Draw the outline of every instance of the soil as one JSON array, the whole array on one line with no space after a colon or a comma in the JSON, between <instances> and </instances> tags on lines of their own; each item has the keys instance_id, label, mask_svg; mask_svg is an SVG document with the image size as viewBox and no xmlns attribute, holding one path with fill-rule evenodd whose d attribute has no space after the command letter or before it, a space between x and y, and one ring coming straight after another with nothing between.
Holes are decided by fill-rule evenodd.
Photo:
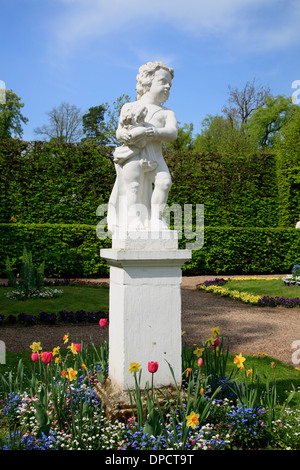
<instances>
[{"instance_id":1,"label":"soil","mask_svg":"<svg viewBox=\"0 0 300 470\"><path fill-rule=\"evenodd\" d=\"M196 289L196 285L208 279L213 279L217 276L182 277L182 318L183 342L190 346L197 345L201 347L202 341L211 336L211 328L218 327L225 341L229 338L229 352L245 355L260 354L266 354L287 364L296 365L292 355L298 350L293 347L293 342L300 341L300 308L268 307L261 308ZM40 341L44 351L59 345L64 350L63 336L68 333L71 342L80 342L99 345L104 339L108 339L108 329L100 328L98 324L87 324L73 325L60 323L59 325L40 326L31 326L25 327L20 325L4 326L0 327L0 340L4 341L7 352L26 350L31 351L29 347L34 341ZM102 279L98 281L108 281Z\"/></svg>"}]
</instances>

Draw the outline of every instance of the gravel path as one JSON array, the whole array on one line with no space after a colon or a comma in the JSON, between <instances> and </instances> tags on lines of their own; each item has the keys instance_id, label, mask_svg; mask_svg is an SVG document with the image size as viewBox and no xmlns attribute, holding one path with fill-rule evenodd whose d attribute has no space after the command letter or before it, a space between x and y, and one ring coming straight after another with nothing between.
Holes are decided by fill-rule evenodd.
<instances>
[{"instance_id":1,"label":"gravel path","mask_svg":"<svg viewBox=\"0 0 300 470\"><path fill-rule=\"evenodd\" d=\"M224 298L204 291L197 290L195 285L208 279L213 279L217 276L197 276L195 277L183 277L182 284L182 330L186 332L183 337L183 341L189 346L196 344L201 346L202 341L211 336L210 329L217 326L226 341L229 336L229 352L247 355L252 354L265 353L286 363L295 365L292 361L292 354L297 350L292 348L293 341L300 341L300 308L287 309L283 307L269 308L261 308L245 304L228 298ZM30 350L29 346L34 341L40 341L44 350L49 350L56 346L65 347L62 338L67 332L71 342L81 342L98 345L105 339L108 339L108 329L104 330L97 325L64 325L60 324L56 326L34 326L30 327L14 326L0 327L0 340L5 341L6 351Z\"/></svg>"}]
</instances>

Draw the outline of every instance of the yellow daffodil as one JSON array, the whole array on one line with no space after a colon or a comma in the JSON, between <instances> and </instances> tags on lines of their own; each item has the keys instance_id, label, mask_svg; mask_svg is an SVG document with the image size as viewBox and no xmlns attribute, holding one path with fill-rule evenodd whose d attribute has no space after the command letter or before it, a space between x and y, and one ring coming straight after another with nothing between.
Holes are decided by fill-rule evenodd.
<instances>
[{"instance_id":1,"label":"yellow daffodil","mask_svg":"<svg viewBox=\"0 0 300 470\"><path fill-rule=\"evenodd\" d=\"M188 427L192 427L194 430L199 423L199 414L196 414L193 410L186 418L186 424Z\"/></svg>"},{"instance_id":2,"label":"yellow daffodil","mask_svg":"<svg viewBox=\"0 0 300 470\"><path fill-rule=\"evenodd\" d=\"M32 350L32 352L39 352L37 351L42 350L42 348L40 344L40 342L33 342L31 346L30 347Z\"/></svg>"},{"instance_id":3,"label":"yellow daffodil","mask_svg":"<svg viewBox=\"0 0 300 470\"><path fill-rule=\"evenodd\" d=\"M61 358L59 356L55 358L55 364L59 364L61 362Z\"/></svg>"},{"instance_id":4,"label":"yellow daffodil","mask_svg":"<svg viewBox=\"0 0 300 470\"><path fill-rule=\"evenodd\" d=\"M197 347L193 352L193 354L194 354L199 358L201 356L204 349L205 348L201 348Z\"/></svg>"},{"instance_id":5,"label":"yellow daffodil","mask_svg":"<svg viewBox=\"0 0 300 470\"><path fill-rule=\"evenodd\" d=\"M246 360L245 357L242 357L241 353L234 358L234 362L237 366L239 368L244 369L243 361L244 362Z\"/></svg>"},{"instance_id":6,"label":"yellow daffodil","mask_svg":"<svg viewBox=\"0 0 300 470\"><path fill-rule=\"evenodd\" d=\"M219 328L220 327L215 327L211 329L211 331L213 335L213 336L217 336L220 335Z\"/></svg>"},{"instance_id":7,"label":"yellow daffodil","mask_svg":"<svg viewBox=\"0 0 300 470\"><path fill-rule=\"evenodd\" d=\"M209 346L213 345L213 344L215 340L212 336L210 339L209 337L206 341L206 345Z\"/></svg>"},{"instance_id":8,"label":"yellow daffodil","mask_svg":"<svg viewBox=\"0 0 300 470\"><path fill-rule=\"evenodd\" d=\"M69 381L77 380L76 379L76 378L78 371L73 370L72 368L68 368L67 371Z\"/></svg>"},{"instance_id":9,"label":"yellow daffodil","mask_svg":"<svg viewBox=\"0 0 300 470\"><path fill-rule=\"evenodd\" d=\"M53 350L53 356L59 355L60 347L58 346L59 347L54 347Z\"/></svg>"},{"instance_id":10,"label":"yellow daffodil","mask_svg":"<svg viewBox=\"0 0 300 470\"><path fill-rule=\"evenodd\" d=\"M69 347L68 345L68 347L74 355L77 355L78 351L77 353L77 349L74 344L73 342Z\"/></svg>"},{"instance_id":11,"label":"yellow daffodil","mask_svg":"<svg viewBox=\"0 0 300 470\"><path fill-rule=\"evenodd\" d=\"M63 340L65 345L68 341L69 339L69 333L65 334L67 335L64 335Z\"/></svg>"},{"instance_id":12,"label":"yellow daffodil","mask_svg":"<svg viewBox=\"0 0 300 470\"><path fill-rule=\"evenodd\" d=\"M130 363L130 365L129 372L133 373L134 372L138 372L140 367L141 367L141 365L135 362L134 362Z\"/></svg>"}]
</instances>

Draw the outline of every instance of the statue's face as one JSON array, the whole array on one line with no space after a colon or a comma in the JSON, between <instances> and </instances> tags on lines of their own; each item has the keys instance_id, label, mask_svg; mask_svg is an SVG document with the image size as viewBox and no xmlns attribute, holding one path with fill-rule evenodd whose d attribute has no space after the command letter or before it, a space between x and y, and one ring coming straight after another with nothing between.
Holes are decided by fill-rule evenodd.
<instances>
[{"instance_id":1,"label":"statue's face","mask_svg":"<svg viewBox=\"0 0 300 470\"><path fill-rule=\"evenodd\" d=\"M172 79L171 75L167 70L163 69L160 69L155 72L149 92L151 94L155 97L155 101L159 104L164 102L169 98L169 94L171 86Z\"/></svg>"}]
</instances>

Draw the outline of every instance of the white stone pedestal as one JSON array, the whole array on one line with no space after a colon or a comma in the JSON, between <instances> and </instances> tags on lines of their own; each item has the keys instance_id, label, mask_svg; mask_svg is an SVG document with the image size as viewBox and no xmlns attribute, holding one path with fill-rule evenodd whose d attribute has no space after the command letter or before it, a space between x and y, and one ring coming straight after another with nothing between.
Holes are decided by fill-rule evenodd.
<instances>
[{"instance_id":1,"label":"white stone pedestal","mask_svg":"<svg viewBox=\"0 0 300 470\"><path fill-rule=\"evenodd\" d=\"M141 388L145 388L147 380L151 385L151 375L148 371L148 362L155 361L160 365L154 376L154 386L174 386L174 381L168 363L172 366L176 381L179 385L181 378L181 286L182 275L181 268L185 261L191 258L191 250L178 250L177 232L171 231L161 232L139 232L123 234L124 238L113 239L112 249L101 249L101 257L105 258L110 266L109 334L109 378L112 386L122 390L133 389L135 385L133 374L129 372L130 363L135 362L142 366Z\"/></svg>"}]
</instances>

